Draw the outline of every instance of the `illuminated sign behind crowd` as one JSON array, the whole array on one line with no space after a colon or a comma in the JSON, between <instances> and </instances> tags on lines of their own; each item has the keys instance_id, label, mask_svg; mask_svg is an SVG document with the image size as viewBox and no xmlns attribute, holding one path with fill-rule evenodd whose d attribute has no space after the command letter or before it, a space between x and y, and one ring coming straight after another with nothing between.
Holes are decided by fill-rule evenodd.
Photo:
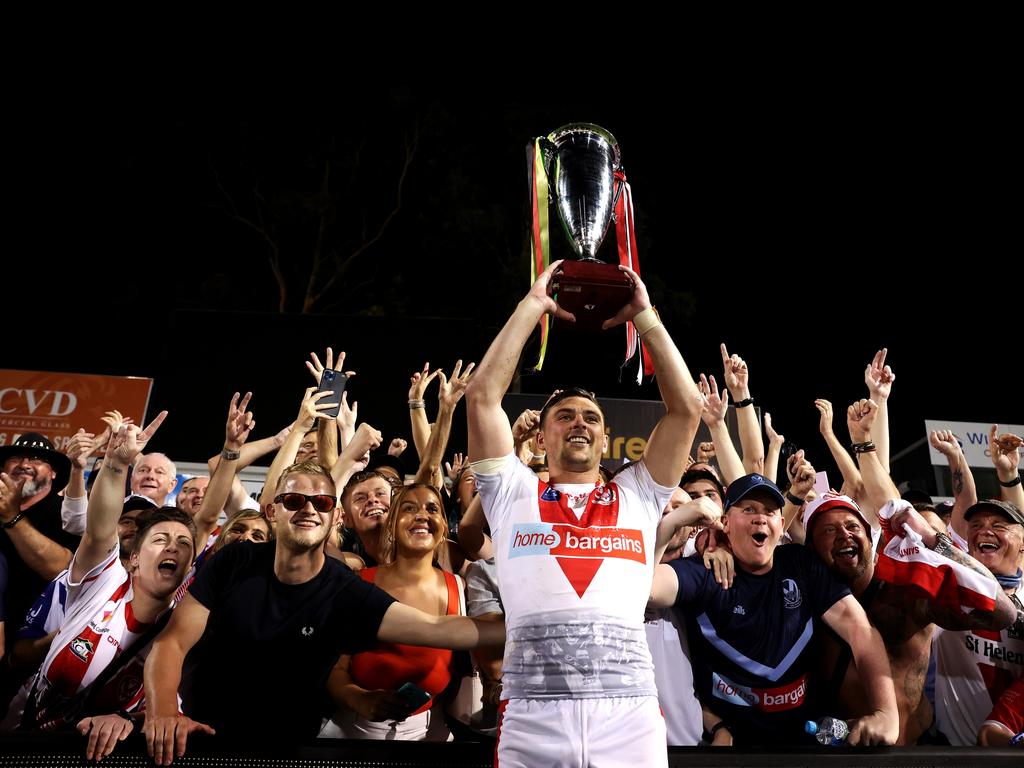
<instances>
[{"instance_id":1,"label":"illuminated sign behind crowd","mask_svg":"<svg viewBox=\"0 0 1024 768\"><path fill-rule=\"evenodd\" d=\"M0 445L11 445L20 435L29 432L41 433L53 442L56 448L63 451L79 427L98 434L105 426L101 420L105 412L115 409L138 424L143 424L153 381L147 378L0 369Z\"/></svg>"}]
</instances>

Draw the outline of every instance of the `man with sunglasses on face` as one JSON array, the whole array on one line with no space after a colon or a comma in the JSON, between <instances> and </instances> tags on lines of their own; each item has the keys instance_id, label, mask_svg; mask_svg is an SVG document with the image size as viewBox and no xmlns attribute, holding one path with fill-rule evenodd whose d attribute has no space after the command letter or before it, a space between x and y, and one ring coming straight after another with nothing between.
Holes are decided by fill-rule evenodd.
<instances>
[{"instance_id":1,"label":"man with sunglasses on face","mask_svg":"<svg viewBox=\"0 0 1024 768\"><path fill-rule=\"evenodd\" d=\"M144 668L147 703L145 731L149 752L161 766L184 754L188 735L198 731L245 743L290 743L316 737L327 702L324 686L337 657L368 649L380 641L466 650L479 644L500 644L504 636L501 625L487 627L463 616L434 617L397 602L385 592L359 578L337 560L325 556L325 543L339 518L334 481L326 469L309 460L286 469L278 482L270 516L275 522L275 541L261 544L242 542L229 545L208 560L155 644ZM178 717L177 695L184 657L201 637L205 637L193 682L194 711ZM224 659L231 659L230 681L224 678Z\"/></svg>"},{"instance_id":2,"label":"man with sunglasses on face","mask_svg":"<svg viewBox=\"0 0 1024 768\"><path fill-rule=\"evenodd\" d=\"M536 445L546 453L551 483L542 481L515 457L512 431L501 404L527 339L544 314L575 320L549 296L549 281L561 262L554 262L538 279L489 348L468 387L469 455L482 458L472 463L494 543L508 636L503 667L503 707L496 761L503 766L583 766L593 764L667 765L666 730L660 711L643 621L655 563L674 532L675 515L660 529L662 511L679 482L700 419L701 397L681 356L653 308L638 274L623 267L633 286L632 299L603 325L607 329L632 319L651 356L667 412L652 433L642 459L628 466L606 485L599 483L599 461L607 445L603 413L593 394L577 388L556 392L541 411ZM703 499L683 505L694 522L714 519L716 507Z\"/></svg>"}]
</instances>

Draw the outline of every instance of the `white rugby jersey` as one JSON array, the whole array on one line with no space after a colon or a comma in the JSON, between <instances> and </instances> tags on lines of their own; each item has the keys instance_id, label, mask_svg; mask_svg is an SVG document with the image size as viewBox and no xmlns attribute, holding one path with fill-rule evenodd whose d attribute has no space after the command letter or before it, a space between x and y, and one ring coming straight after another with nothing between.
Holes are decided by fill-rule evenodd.
<instances>
[{"instance_id":1,"label":"white rugby jersey","mask_svg":"<svg viewBox=\"0 0 1024 768\"><path fill-rule=\"evenodd\" d=\"M503 693L510 698L600 698L613 696L656 695L651 662L642 624L653 577L656 528L674 488L656 485L642 461L629 466L604 487L548 486L514 456L509 454L499 471L489 475L477 469L477 482L493 540L508 637L503 672ZM589 499L574 509L568 495L575 490Z\"/></svg>"}]
</instances>

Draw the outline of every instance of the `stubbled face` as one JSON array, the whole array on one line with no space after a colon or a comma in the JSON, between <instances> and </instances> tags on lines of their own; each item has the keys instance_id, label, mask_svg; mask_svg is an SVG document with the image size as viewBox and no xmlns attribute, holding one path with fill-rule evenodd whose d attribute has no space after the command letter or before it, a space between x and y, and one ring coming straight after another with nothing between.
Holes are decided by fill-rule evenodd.
<instances>
[{"instance_id":1,"label":"stubbled face","mask_svg":"<svg viewBox=\"0 0 1024 768\"><path fill-rule=\"evenodd\" d=\"M55 474L50 464L43 458L30 455L15 455L10 457L5 461L3 471L9 475L17 484L23 477L25 481L22 489L22 495L25 499L50 490Z\"/></svg>"},{"instance_id":2,"label":"stubbled face","mask_svg":"<svg viewBox=\"0 0 1024 768\"><path fill-rule=\"evenodd\" d=\"M209 482L209 478L201 476L190 479L184 483L176 498L176 506L194 517L199 511Z\"/></svg>"},{"instance_id":3,"label":"stubbled face","mask_svg":"<svg viewBox=\"0 0 1024 768\"><path fill-rule=\"evenodd\" d=\"M365 534L374 532L382 528L386 521L392 498L393 488L385 479L378 477L371 477L353 488L349 495L346 510L346 523L361 537Z\"/></svg>"},{"instance_id":4,"label":"stubbled face","mask_svg":"<svg viewBox=\"0 0 1024 768\"><path fill-rule=\"evenodd\" d=\"M118 521L118 535L120 551L120 557L124 559L128 558L130 553L137 530L136 518L141 514L142 510L136 509L122 513Z\"/></svg>"},{"instance_id":5,"label":"stubbled face","mask_svg":"<svg viewBox=\"0 0 1024 768\"><path fill-rule=\"evenodd\" d=\"M775 501L755 493L747 496L726 511L722 519L724 529L737 563L749 572L758 575L768 572L772 568L774 550L783 534L783 518Z\"/></svg>"},{"instance_id":6,"label":"stubbled face","mask_svg":"<svg viewBox=\"0 0 1024 768\"><path fill-rule=\"evenodd\" d=\"M236 520L222 533L220 538L224 540L223 546L238 541L250 541L256 543L262 543L268 541L270 536L270 528L266 520L261 517L250 517Z\"/></svg>"},{"instance_id":7,"label":"stubbled face","mask_svg":"<svg viewBox=\"0 0 1024 768\"><path fill-rule=\"evenodd\" d=\"M432 555L437 546L444 540L445 530L444 511L437 494L426 488L415 488L405 493L396 512L395 531L399 556L424 555Z\"/></svg>"},{"instance_id":8,"label":"stubbled face","mask_svg":"<svg viewBox=\"0 0 1024 768\"><path fill-rule=\"evenodd\" d=\"M170 462L163 454L154 453L145 456L134 466L131 483L132 492L150 498L158 506L162 505L166 497L173 488L177 480Z\"/></svg>"},{"instance_id":9,"label":"stubbled face","mask_svg":"<svg viewBox=\"0 0 1024 768\"><path fill-rule=\"evenodd\" d=\"M152 526L144 533L145 539L137 552L131 554L129 563L139 588L143 589L156 597L165 598L173 594L182 582L193 560L193 541L188 529L182 523L165 521Z\"/></svg>"},{"instance_id":10,"label":"stubbled face","mask_svg":"<svg viewBox=\"0 0 1024 768\"><path fill-rule=\"evenodd\" d=\"M683 549L689 537L691 528L685 525L671 539L660 562L668 562L681 557ZM676 488L663 511L663 516L692 500L690 496L683 488Z\"/></svg>"},{"instance_id":11,"label":"stubbled face","mask_svg":"<svg viewBox=\"0 0 1024 768\"><path fill-rule=\"evenodd\" d=\"M322 513L315 510L311 502L307 501L303 507L295 511L289 510L281 503L274 503L269 510L276 524L275 531L278 542L285 547L302 550L314 549L323 545L331 533L339 514L337 505L329 512ZM278 494L293 493L301 493L310 496L323 494L334 496L334 491L328 478L322 476L294 473L287 476L283 484L278 486Z\"/></svg>"},{"instance_id":12,"label":"stubbled face","mask_svg":"<svg viewBox=\"0 0 1024 768\"><path fill-rule=\"evenodd\" d=\"M834 573L847 584L852 584L863 578L873 563L870 533L856 514L847 509L832 509L818 514L812 522L812 545L817 554Z\"/></svg>"},{"instance_id":13,"label":"stubbled face","mask_svg":"<svg viewBox=\"0 0 1024 768\"><path fill-rule=\"evenodd\" d=\"M1001 513L980 511L976 513L967 521L969 554L996 574L1013 575L1018 569L1024 547L1024 527L1009 520Z\"/></svg>"},{"instance_id":14,"label":"stubbled face","mask_svg":"<svg viewBox=\"0 0 1024 768\"><path fill-rule=\"evenodd\" d=\"M549 468L554 471L576 472L587 472L597 467L607 446L607 436L604 430L604 419L598 407L586 397L570 397L560 402L545 415L545 422L538 434L538 445L546 454Z\"/></svg>"},{"instance_id":15,"label":"stubbled face","mask_svg":"<svg viewBox=\"0 0 1024 768\"><path fill-rule=\"evenodd\" d=\"M723 506L723 500L716 486L710 480L696 480L685 485L685 490L692 498L707 497L714 501L721 509Z\"/></svg>"},{"instance_id":16,"label":"stubbled face","mask_svg":"<svg viewBox=\"0 0 1024 768\"><path fill-rule=\"evenodd\" d=\"M318 434L314 431L303 437L295 457L295 464L308 460L315 460L318 456Z\"/></svg>"}]
</instances>

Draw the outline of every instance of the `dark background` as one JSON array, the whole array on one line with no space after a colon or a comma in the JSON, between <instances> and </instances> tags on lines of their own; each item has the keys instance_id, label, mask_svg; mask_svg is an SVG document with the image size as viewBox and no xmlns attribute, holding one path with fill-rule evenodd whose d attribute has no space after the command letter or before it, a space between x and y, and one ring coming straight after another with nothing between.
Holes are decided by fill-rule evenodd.
<instances>
[{"instance_id":1,"label":"dark background","mask_svg":"<svg viewBox=\"0 0 1024 768\"><path fill-rule=\"evenodd\" d=\"M747 75L712 85L697 76L583 84L488 77L464 61L457 70L389 74L371 67L320 80L252 75L243 68L139 74L127 66L67 68L44 84L19 85L26 106L9 115L10 171L4 367L148 376L156 380L149 413L169 409L157 446L179 460L200 460L218 451L228 399L234 390L253 389L259 437L289 424L310 379L302 360L329 345L347 351L361 417L391 435L409 436L405 401L409 375L426 360L450 370L455 358L478 360L528 286L526 148L530 139L569 122L595 122L616 134L634 196L642 273L654 301L693 372L721 373L720 340L748 360L756 403L772 412L778 429L835 476L818 432L814 397L832 399L842 440L844 407L865 393L862 372L876 350L886 345L897 379L890 404L893 454L924 437L924 418L1016 422L1024 420L1016 377L1020 332L1019 201L1007 187L1020 176L1014 124L1002 103L953 73L819 73L809 64L797 78ZM557 329L543 375L525 376L515 385L530 393L578 383L606 396L657 398L656 386L619 384L620 331L589 338ZM313 314L301 314L309 261L323 224L322 251L344 259L372 237L394 206L405 142L416 140L398 209L379 238L350 264L344 278ZM272 229L291 291L283 313L268 261L267 240L232 213ZM894 468L897 479L932 478L924 447ZM464 420L457 418L453 449L464 446Z\"/></svg>"}]
</instances>

